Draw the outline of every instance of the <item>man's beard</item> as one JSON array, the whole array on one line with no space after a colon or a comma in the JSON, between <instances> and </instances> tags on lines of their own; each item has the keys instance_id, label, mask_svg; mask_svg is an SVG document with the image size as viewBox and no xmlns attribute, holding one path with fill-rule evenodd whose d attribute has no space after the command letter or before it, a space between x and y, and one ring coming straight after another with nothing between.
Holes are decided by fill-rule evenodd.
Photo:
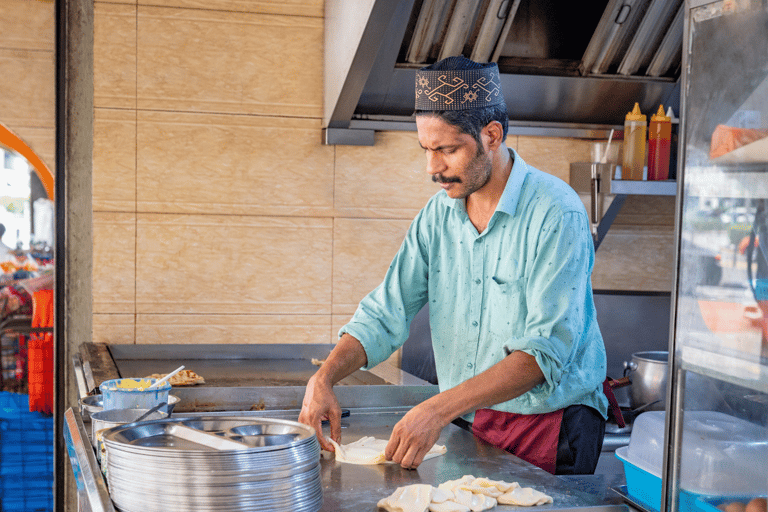
<instances>
[{"instance_id":1,"label":"man's beard","mask_svg":"<svg viewBox=\"0 0 768 512\"><path fill-rule=\"evenodd\" d=\"M460 197L465 198L481 188L490 180L492 166L491 162L485 159L486 153L481 145L478 143L476 155L469 163L464 170L465 181L457 176L446 178L440 172L432 176L432 181L436 183L454 183L465 184L465 189Z\"/></svg>"}]
</instances>

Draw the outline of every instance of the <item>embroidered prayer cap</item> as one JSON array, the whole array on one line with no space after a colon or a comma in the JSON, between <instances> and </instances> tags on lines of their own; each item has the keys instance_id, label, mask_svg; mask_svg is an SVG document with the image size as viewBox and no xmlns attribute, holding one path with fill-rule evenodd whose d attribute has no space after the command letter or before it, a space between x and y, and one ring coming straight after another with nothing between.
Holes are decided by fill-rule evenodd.
<instances>
[{"instance_id":1,"label":"embroidered prayer cap","mask_svg":"<svg viewBox=\"0 0 768 512\"><path fill-rule=\"evenodd\" d=\"M462 56L458 56L445 59L416 72L415 91L415 110L420 111L430 111L463 110L484 108L504 103L498 67L496 63L478 63ZM433 69L443 67L460 69Z\"/></svg>"}]
</instances>

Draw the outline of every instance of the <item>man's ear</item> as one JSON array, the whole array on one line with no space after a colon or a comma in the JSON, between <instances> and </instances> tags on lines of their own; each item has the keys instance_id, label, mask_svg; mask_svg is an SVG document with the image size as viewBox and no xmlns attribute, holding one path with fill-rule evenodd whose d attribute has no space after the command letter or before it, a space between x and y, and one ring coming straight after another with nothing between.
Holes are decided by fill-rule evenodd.
<instances>
[{"instance_id":1,"label":"man's ear","mask_svg":"<svg viewBox=\"0 0 768 512\"><path fill-rule=\"evenodd\" d=\"M488 145L488 149L492 151L496 150L502 144L503 140L503 127L501 123L497 121L492 121L484 127L482 131L486 138Z\"/></svg>"}]
</instances>

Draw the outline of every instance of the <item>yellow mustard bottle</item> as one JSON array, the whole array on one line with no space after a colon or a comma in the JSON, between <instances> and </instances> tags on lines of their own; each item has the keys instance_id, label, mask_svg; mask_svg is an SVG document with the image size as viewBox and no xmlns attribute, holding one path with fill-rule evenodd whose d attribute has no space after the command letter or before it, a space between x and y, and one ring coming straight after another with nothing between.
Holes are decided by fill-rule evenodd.
<instances>
[{"instance_id":1,"label":"yellow mustard bottle","mask_svg":"<svg viewBox=\"0 0 768 512\"><path fill-rule=\"evenodd\" d=\"M641 113L638 102L636 102L632 111L627 114L625 118L624 130L623 157L621 178L625 180L642 180L645 162L646 134L647 129L646 116Z\"/></svg>"}]
</instances>

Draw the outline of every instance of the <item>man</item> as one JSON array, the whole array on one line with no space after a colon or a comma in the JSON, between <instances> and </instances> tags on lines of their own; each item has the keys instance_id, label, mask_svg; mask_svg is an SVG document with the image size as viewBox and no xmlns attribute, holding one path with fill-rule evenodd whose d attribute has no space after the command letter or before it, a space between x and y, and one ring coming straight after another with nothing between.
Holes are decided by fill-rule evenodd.
<instances>
[{"instance_id":1,"label":"man","mask_svg":"<svg viewBox=\"0 0 768 512\"><path fill-rule=\"evenodd\" d=\"M595 255L586 210L575 192L561 180L528 166L516 152L506 147L507 115L496 64L478 64L462 57L452 57L416 72L416 120L419 143L426 153L428 173L442 188L416 216L381 285L363 299L351 321L341 329L338 345L308 383L299 420L315 428L322 448L333 452L333 446L322 436L321 420L329 419L331 439L340 439L340 408L331 386L360 367L370 368L380 363L405 342L412 319L427 301L440 393L411 409L394 427L384 455L404 468L416 468L448 422L467 421L477 436L553 473L593 473L601 449L608 404L602 386L606 370L605 347L596 321L590 278Z\"/></svg>"}]
</instances>

